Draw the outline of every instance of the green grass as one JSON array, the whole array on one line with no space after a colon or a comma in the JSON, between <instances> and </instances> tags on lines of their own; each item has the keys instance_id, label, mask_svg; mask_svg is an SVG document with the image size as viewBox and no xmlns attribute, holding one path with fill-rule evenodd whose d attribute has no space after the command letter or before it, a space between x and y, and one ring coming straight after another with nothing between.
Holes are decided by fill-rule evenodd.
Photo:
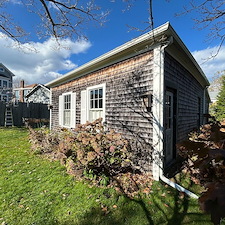
<instances>
[{"instance_id":1,"label":"green grass","mask_svg":"<svg viewBox=\"0 0 225 225\"><path fill-rule=\"evenodd\" d=\"M51 162L36 155L30 153L30 146L26 129L12 128L0 128L0 224L17 225L107 225L128 225L179 224L211 224L208 216L204 215L199 209L197 200L190 199L163 184L159 182L154 182L150 195L144 194L138 198L134 199L130 199L110 188L103 188L91 187L87 184L75 180L74 178L67 174L65 168L57 162Z\"/></svg>"}]
</instances>

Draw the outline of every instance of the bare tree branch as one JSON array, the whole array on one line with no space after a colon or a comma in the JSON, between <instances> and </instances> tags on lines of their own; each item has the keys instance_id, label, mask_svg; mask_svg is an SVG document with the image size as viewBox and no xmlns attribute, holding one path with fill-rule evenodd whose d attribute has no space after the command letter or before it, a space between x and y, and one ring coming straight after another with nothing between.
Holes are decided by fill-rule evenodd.
<instances>
[{"instance_id":1,"label":"bare tree branch","mask_svg":"<svg viewBox=\"0 0 225 225\"><path fill-rule=\"evenodd\" d=\"M179 16L195 12L199 15L193 19L195 22L195 28L200 29L198 30L208 29L209 31L207 38L207 41L211 42L215 40L219 40L220 42L218 49L215 54L212 55L212 57L215 57L219 52L225 40L225 31L224 33L225 27L225 1L223 0L205 0L199 3L199 1L193 0L192 0L189 5L184 7L184 11L175 15Z\"/></svg>"},{"instance_id":2,"label":"bare tree branch","mask_svg":"<svg viewBox=\"0 0 225 225\"><path fill-rule=\"evenodd\" d=\"M84 30L90 25L100 25L100 26L106 22L106 18L109 12L107 11L103 12L100 7L95 4L94 0L86 1L87 0L80 1L82 0L22 0L20 7L25 7L29 13L36 14L40 21L39 28L35 30L37 30L37 34L40 38L53 37L57 40L60 38L76 38L85 37ZM13 17L8 14L6 9L7 4L11 4L10 1L5 0L1 0L0 5L1 12L0 15L0 32L11 38L17 42L25 42L21 39L29 35L18 25L13 21Z\"/></svg>"}]
</instances>

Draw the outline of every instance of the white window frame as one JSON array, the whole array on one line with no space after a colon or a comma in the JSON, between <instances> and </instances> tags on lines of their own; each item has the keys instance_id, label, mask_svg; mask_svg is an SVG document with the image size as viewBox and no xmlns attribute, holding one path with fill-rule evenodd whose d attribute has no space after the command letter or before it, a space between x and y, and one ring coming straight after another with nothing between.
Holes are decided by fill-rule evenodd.
<instances>
[{"instance_id":1,"label":"white window frame","mask_svg":"<svg viewBox=\"0 0 225 225\"><path fill-rule=\"evenodd\" d=\"M61 127L70 128L75 128L76 126L76 93L70 92L66 92L68 93L63 93L63 94L59 96L59 124ZM70 96L70 111L69 116L70 114L70 120L69 124L65 124L65 120L64 116L65 110L65 96Z\"/></svg>"},{"instance_id":2,"label":"white window frame","mask_svg":"<svg viewBox=\"0 0 225 225\"><path fill-rule=\"evenodd\" d=\"M88 112L87 110L88 121L90 121L90 111L101 110L102 112L102 118L104 123L105 119L105 104L106 88L106 84L104 83L102 84L101 84L93 86L87 88L87 106ZM102 95L103 95L102 98L102 108L92 109L91 110L90 104L91 100L90 97L90 93L92 90L101 89L101 87L103 92ZM97 119L99 118L96 118L93 120Z\"/></svg>"},{"instance_id":3,"label":"white window frame","mask_svg":"<svg viewBox=\"0 0 225 225\"><path fill-rule=\"evenodd\" d=\"M105 114L106 106L105 108L106 90L106 84L105 83L97 85L96 85L89 87L85 90L82 90L81 93L81 124L83 124L87 121L93 122L91 121L90 120L90 112L96 110L101 110L102 112L102 117L104 123L105 119ZM102 89L102 108L95 109L91 109L90 103L91 101L90 96L91 90ZM99 118L94 118L97 119Z\"/></svg>"}]
</instances>

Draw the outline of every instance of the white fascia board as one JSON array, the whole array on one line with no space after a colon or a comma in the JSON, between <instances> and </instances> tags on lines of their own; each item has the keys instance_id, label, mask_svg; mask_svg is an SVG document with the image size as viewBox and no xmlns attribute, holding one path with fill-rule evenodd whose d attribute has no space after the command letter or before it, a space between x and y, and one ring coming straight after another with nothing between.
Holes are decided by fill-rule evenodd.
<instances>
[{"instance_id":1,"label":"white fascia board","mask_svg":"<svg viewBox=\"0 0 225 225\"><path fill-rule=\"evenodd\" d=\"M108 64L116 58L118 57L119 58L132 50L133 50L135 54L135 47L139 47L138 46L143 44L144 45L146 41L151 40L152 40L156 37L164 33L169 27L169 21L161 26L153 30L134 39L112 50L93 60L87 63L64 75L63 76L56 79L45 84L45 86L49 87L53 87L69 81L73 79L74 78L84 75L84 73L89 73L93 71L97 68L99 69L99 65L103 67Z\"/></svg>"}]
</instances>

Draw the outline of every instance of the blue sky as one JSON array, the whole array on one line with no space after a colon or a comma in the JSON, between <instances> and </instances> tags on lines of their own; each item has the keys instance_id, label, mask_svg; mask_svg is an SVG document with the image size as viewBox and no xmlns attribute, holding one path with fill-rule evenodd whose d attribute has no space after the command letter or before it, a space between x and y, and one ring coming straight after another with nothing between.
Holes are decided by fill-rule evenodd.
<instances>
[{"instance_id":1,"label":"blue sky","mask_svg":"<svg viewBox=\"0 0 225 225\"><path fill-rule=\"evenodd\" d=\"M60 41L68 48L58 50L52 49L53 41L50 39L39 39L33 34L38 24L38 18L28 12L19 4L18 0L13 0L8 9L11 14L15 16L15 19L29 31L31 32L31 40L38 52L30 52L26 49L22 51L14 46L10 48L8 47L14 43L12 39L6 39L0 34L0 45L1 49L0 61L5 65L14 73L17 80L24 79L27 84L36 83L45 83L60 76L85 63L142 34L140 31L131 30L128 26L143 29L148 25L145 23L148 19L148 0L137 0L133 2L133 6L129 10L125 10L127 5L121 0L97 0L97 4L101 5L103 10L109 9L110 13L103 27L89 26L84 32L88 39L80 42L68 39ZM172 0L168 1L164 0L153 0L153 5L154 27L159 26L169 21L180 37L199 63L208 78L211 79L214 74L225 69L225 46L222 46L220 53L213 59L205 61L210 55L212 51L216 51L219 41L210 42L206 42L208 30L200 30L194 29L194 23L193 18L199 15L193 13L177 17L175 14L183 11L183 6L188 5L189 0Z\"/></svg>"}]
</instances>

